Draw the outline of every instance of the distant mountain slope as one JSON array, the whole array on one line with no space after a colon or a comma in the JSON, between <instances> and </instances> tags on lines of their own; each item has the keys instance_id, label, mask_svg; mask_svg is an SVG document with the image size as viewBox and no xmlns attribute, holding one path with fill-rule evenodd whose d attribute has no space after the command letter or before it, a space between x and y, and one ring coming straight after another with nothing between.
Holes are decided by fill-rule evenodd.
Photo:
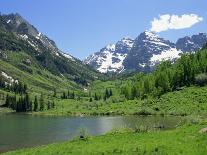
<instances>
[{"instance_id":1,"label":"distant mountain slope","mask_svg":"<svg viewBox=\"0 0 207 155\"><path fill-rule=\"evenodd\" d=\"M0 71L3 71L10 76L20 79L22 78L21 75L12 75L18 73L14 71L9 72L7 66L10 66L16 70L16 69L21 71L18 74L23 71L32 76L36 76L37 72L41 77L41 74L45 74L46 78L43 75L42 78L48 79L55 76L54 80L55 80L61 77L63 81L68 82L72 81L78 84L87 85L88 82L101 76L103 76L97 72L90 67L84 64L79 60L59 50L54 41L53 41L43 34L39 32L36 28L29 23L18 14L11 14L7 15L1 15L0 18L0 60L3 65L0 67ZM46 77L50 75L52 77ZM55 86L56 81L53 85Z\"/></svg>"},{"instance_id":2,"label":"distant mountain slope","mask_svg":"<svg viewBox=\"0 0 207 155\"><path fill-rule=\"evenodd\" d=\"M184 52L193 52L203 47L204 44L207 43L207 34L203 33L199 33L198 35L194 35L190 37L188 36L187 36L183 38L178 39L178 41L176 43L176 47Z\"/></svg>"},{"instance_id":3,"label":"distant mountain slope","mask_svg":"<svg viewBox=\"0 0 207 155\"><path fill-rule=\"evenodd\" d=\"M111 46L109 45L102 49L98 52L86 58L84 62L90 65L94 68L103 73L110 72L114 72L118 73L132 71L141 71L148 72L152 70L154 66L158 64L163 60L169 60L173 61L177 59L182 53L195 51L201 48L207 41L207 37L205 33L200 33L191 37L186 37L178 39L176 44L164 39L160 37L154 33L149 31L145 31L138 36L135 40L131 39L124 39L127 44L124 44L123 39L113 46L114 48L107 48ZM124 46L118 46L119 43L123 44ZM115 48L117 47L122 47L120 48Z\"/></svg>"}]
</instances>

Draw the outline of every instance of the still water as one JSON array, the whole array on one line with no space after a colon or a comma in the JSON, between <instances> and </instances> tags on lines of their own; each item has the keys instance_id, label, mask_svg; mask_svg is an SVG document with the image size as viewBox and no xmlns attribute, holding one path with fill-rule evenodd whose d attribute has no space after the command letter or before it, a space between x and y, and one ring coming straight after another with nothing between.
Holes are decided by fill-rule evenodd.
<instances>
[{"instance_id":1,"label":"still water","mask_svg":"<svg viewBox=\"0 0 207 155\"><path fill-rule=\"evenodd\" d=\"M167 129L174 128L182 120L178 117L172 117L150 116L144 116L146 117L138 116L120 116L106 117L102 116L98 117L61 117L41 116L37 116L18 114L5 114L0 116L0 152L6 152L4 151L14 150L19 148L28 147L62 141L69 140L79 135L80 129L84 129L91 135L99 135L108 132L113 129L126 127L133 128L141 125L151 127L159 125L163 125Z\"/></svg>"}]
</instances>

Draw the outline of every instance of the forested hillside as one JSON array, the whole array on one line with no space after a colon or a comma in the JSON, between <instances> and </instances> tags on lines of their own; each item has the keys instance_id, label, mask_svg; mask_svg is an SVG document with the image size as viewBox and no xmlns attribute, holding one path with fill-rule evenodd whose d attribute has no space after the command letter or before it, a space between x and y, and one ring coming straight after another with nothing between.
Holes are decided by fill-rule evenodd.
<instances>
[{"instance_id":1,"label":"forested hillside","mask_svg":"<svg viewBox=\"0 0 207 155\"><path fill-rule=\"evenodd\" d=\"M83 64L81 61L59 50L53 41L38 31L34 26L29 23L18 14L11 14L7 15L0 15L0 87L0 105L11 108L19 112L35 111L47 109L54 106L53 95L54 97L54 91L58 93L68 90L78 93L83 92L83 88L88 86L92 81L104 77L102 75L88 66ZM38 102L38 108L35 108L35 98ZM42 103L43 107L39 107Z\"/></svg>"},{"instance_id":2,"label":"forested hillside","mask_svg":"<svg viewBox=\"0 0 207 155\"><path fill-rule=\"evenodd\" d=\"M148 97L149 96L154 97L158 97L167 92L169 92L177 90L182 89L183 86L197 85L202 86L206 84L207 80L207 50L205 46L203 49L199 51L194 54L184 54L175 62L177 63L173 63L169 61L162 62L161 64L157 66L156 70L152 73L146 74L140 73L131 78L125 82L121 89L122 92L128 100L129 99L139 98L143 99Z\"/></svg>"}]
</instances>

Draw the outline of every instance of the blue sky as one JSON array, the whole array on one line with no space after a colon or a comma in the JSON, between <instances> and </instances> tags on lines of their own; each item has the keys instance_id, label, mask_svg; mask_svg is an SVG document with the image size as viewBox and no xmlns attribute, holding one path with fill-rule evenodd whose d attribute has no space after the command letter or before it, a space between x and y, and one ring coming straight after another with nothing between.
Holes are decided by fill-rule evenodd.
<instances>
[{"instance_id":1,"label":"blue sky","mask_svg":"<svg viewBox=\"0 0 207 155\"><path fill-rule=\"evenodd\" d=\"M122 37L129 36L133 38L137 37L140 33L151 28L151 22L155 18L159 19L159 16L166 14L172 15L195 14L202 18L202 20L189 28L176 30L172 29L158 33L160 36L175 42L177 38L201 32L207 32L207 12L206 8L207 4L207 0L131 0L32 0L2 0L0 6L0 11L4 14L17 12L20 14L42 32L55 41L60 49L67 52L76 57L82 59L92 53L97 51L109 43L114 43L122 38Z\"/></svg>"}]
</instances>

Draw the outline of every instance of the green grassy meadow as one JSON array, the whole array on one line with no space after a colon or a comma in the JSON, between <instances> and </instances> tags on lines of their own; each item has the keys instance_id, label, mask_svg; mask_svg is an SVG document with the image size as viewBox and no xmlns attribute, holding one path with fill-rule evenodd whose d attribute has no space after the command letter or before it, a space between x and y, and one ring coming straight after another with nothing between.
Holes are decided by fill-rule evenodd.
<instances>
[{"instance_id":1,"label":"green grassy meadow","mask_svg":"<svg viewBox=\"0 0 207 155\"><path fill-rule=\"evenodd\" d=\"M203 87L192 86L190 87L186 87L181 90L167 93L156 99L150 98L142 100L138 99L132 100L126 100L121 96L113 96L105 101L102 100L89 102L89 97L83 97L79 100L67 99L55 99L56 106L54 109L48 110L41 112L34 112L34 114L58 115L74 115L72 116L81 115L173 115L177 116L196 115L206 116L207 112L207 86Z\"/></svg>"}]
</instances>

